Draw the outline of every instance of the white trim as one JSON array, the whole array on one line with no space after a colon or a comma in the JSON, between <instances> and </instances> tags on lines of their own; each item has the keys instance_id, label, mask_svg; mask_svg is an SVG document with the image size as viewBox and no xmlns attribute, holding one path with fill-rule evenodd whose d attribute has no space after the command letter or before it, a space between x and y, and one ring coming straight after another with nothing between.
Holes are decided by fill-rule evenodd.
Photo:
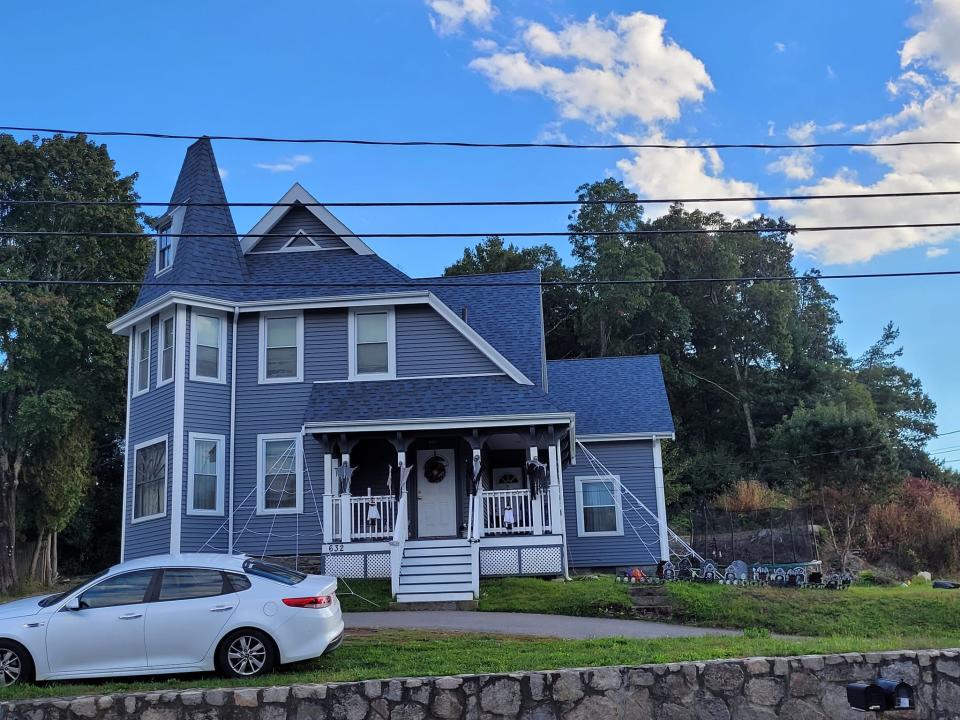
<instances>
[{"instance_id":1,"label":"white trim","mask_svg":"<svg viewBox=\"0 0 960 720\"><path fill-rule=\"evenodd\" d=\"M157 298L123 315L107 324L107 328L115 334L123 334L145 317L154 314L172 304L179 303L200 307L223 310L232 310L236 305L231 302L221 301L211 298L178 291L170 291Z\"/></svg>"},{"instance_id":2,"label":"white trim","mask_svg":"<svg viewBox=\"0 0 960 720\"><path fill-rule=\"evenodd\" d=\"M323 248L320 248L315 240L302 229L298 229L294 234L282 247L280 251L293 252L318 250ZM309 240L310 246L302 247L292 247L293 243L301 239Z\"/></svg>"},{"instance_id":3,"label":"white trim","mask_svg":"<svg viewBox=\"0 0 960 720\"><path fill-rule=\"evenodd\" d=\"M279 311L260 314L259 321L258 364L258 384L272 384L295 383L303 382L304 376L304 315L302 310L293 310L285 312ZM267 324L269 319L281 319L284 318L294 318L296 322L296 342L297 358L296 375L291 377L268 378L266 374L267 336Z\"/></svg>"},{"instance_id":4,"label":"white trim","mask_svg":"<svg viewBox=\"0 0 960 720\"><path fill-rule=\"evenodd\" d=\"M170 458L169 452L168 435L165 434L139 443L134 446L133 461L133 481L132 485L133 493L131 507L131 525L165 517L167 513L167 498ZM161 497L163 509L161 512L137 518L134 515L136 507L136 480L137 454L140 450L162 442L164 445L164 482Z\"/></svg>"},{"instance_id":5,"label":"white trim","mask_svg":"<svg viewBox=\"0 0 960 720\"><path fill-rule=\"evenodd\" d=\"M408 376L398 376L394 378L384 378L380 381L396 381L417 380L438 379L461 378L484 377L501 377L507 374L503 372L490 372L488 373L472 373L456 374L434 375ZM336 380L315 380L312 384L333 384L351 382L350 380L344 379L338 379Z\"/></svg>"},{"instance_id":6,"label":"white trim","mask_svg":"<svg viewBox=\"0 0 960 720\"><path fill-rule=\"evenodd\" d=\"M220 311L199 311L195 308L191 311L190 332L190 374L189 378L191 381L221 384L226 384L227 323L227 314ZM218 356L218 374L217 378L196 375L197 344L196 319L198 315L220 318L220 346Z\"/></svg>"},{"instance_id":7,"label":"white trim","mask_svg":"<svg viewBox=\"0 0 960 720\"><path fill-rule=\"evenodd\" d=\"M261 236L268 233L293 209L289 204L298 202L343 241L348 246L360 255L374 255L374 251L327 209L319 205L317 200L298 183L294 184L285 194L241 240L241 247L244 254L250 252L262 238Z\"/></svg>"},{"instance_id":8,"label":"white trim","mask_svg":"<svg viewBox=\"0 0 960 720\"><path fill-rule=\"evenodd\" d=\"M578 537L594 537L623 536L623 521L622 502L619 475L600 476L596 475L588 476L575 476L575 496L577 515L577 523ZM617 529L613 531L606 531L588 532L584 530L582 492L582 483L587 482L606 482L613 482L613 490L610 494L613 496Z\"/></svg>"},{"instance_id":9,"label":"white trim","mask_svg":"<svg viewBox=\"0 0 960 720\"><path fill-rule=\"evenodd\" d=\"M564 535L559 534L537 535L482 536L479 542L481 549L535 546L561 546L565 545ZM408 541L407 547L415 547L415 540Z\"/></svg>"},{"instance_id":10,"label":"white trim","mask_svg":"<svg viewBox=\"0 0 960 720\"><path fill-rule=\"evenodd\" d=\"M190 432L188 438L187 510L185 514L193 516L222 516L224 512L225 484L225 455L226 440L225 435L194 432ZM195 508L195 490L195 461L196 457L195 446L198 440L216 443L216 482L215 509Z\"/></svg>"},{"instance_id":11,"label":"white trim","mask_svg":"<svg viewBox=\"0 0 960 720\"><path fill-rule=\"evenodd\" d=\"M155 266L154 264L155 276L156 278L172 269L174 264L183 223L186 207L178 206L161 217L154 225L159 234L161 227L167 227L170 241L170 263L166 268L160 269L159 242L161 238L156 236L154 243Z\"/></svg>"},{"instance_id":12,"label":"white trim","mask_svg":"<svg viewBox=\"0 0 960 720\"><path fill-rule=\"evenodd\" d=\"M181 539L183 481L183 464L184 452L183 448L184 430L185 382L186 306L178 305L176 309L175 334L175 366L173 442L173 490L171 498L171 519L170 552L174 554L180 553Z\"/></svg>"},{"instance_id":13,"label":"white trim","mask_svg":"<svg viewBox=\"0 0 960 720\"><path fill-rule=\"evenodd\" d=\"M640 440L675 440L675 433L619 433L597 434L584 434L578 438L583 442L610 442Z\"/></svg>"},{"instance_id":14,"label":"white trim","mask_svg":"<svg viewBox=\"0 0 960 720\"><path fill-rule=\"evenodd\" d=\"M237 335L239 310L235 309L233 316L231 355L231 382L230 405L230 462L228 531L228 554L233 554L234 530L234 482L235 460L235 431L236 409L236 375Z\"/></svg>"},{"instance_id":15,"label":"white trim","mask_svg":"<svg viewBox=\"0 0 960 720\"><path fill-rule=\"evenodd\" d=\"M348 382L390 380L396 379L396 313L393 307L372 306L359 309L351 308L348 314ZM386 315L387 371L379 373L358 373L356 369L357 357L356 351L357 345L357 338L356 325L358 315Z\"/></svg>"},{"instance_id":16,"label":"white trim","mask_svg":"<svg viewBox=\"0 0 960 720\"><path fill-rule=\"evenodd\" d=\"M265 515L298 514L302 512L303 502L303 453L302 434L296 433L257 434L257 474L256 478L257 502L257 515ZM266 508L264 504L265 488L265 477L264 456L265 442L273 440L293 440L295 444L296 504L295 508Z\"/></svg>"},{"instance_id":17,"label":"white trim","mask_svg":"<svg viewBox=\"0 0 960 720\"><path fill-rule=\"evenodd\" d=\"M147 322L145 327L137 326L134 334L135 340L134 381L132 387L132 395L136 397L149 392L150 388L152 357L152 318L148 318ZM148 339L147 343L146 374L147 378L146 387L140 389L141 372L140 368L142 360L141 353L142 352L141 337L143 333L147 333Z\"/></svg>"},{"instance_id":18,"label":"white trim","mask_svg":"<svg viewBox=\"0 0 960 720\"><path fill-rule=\"evenodd\" d=\"M303 434L384 431L448 429L511 426L524 426L540 424L573 424L575 416L571 413L545 413L541 414L499 415L490 416L407 419L392 419L361 421L329 422L308 422L303 425Z\"/></svg>"},{"instance_id":19,"label":"white trim","mask_svg":"<svg viewBox=\"0 0 960 720\"><path fill-rule=\"evenodd\" d=\"M132 384L132 364L135 339L132 333L128 338L128 362L126 408L123 462L123 483L122 494L121 527L120 562L124 562L125 554L125 545L127 521L126 511L129 494L128 486L130 457L129 453L131 392Z\"/></svg>"},{"instance_id":20,"label":"white trim","mask_svg":"<svg viewBox=\"0 0 960 720\"><path fill-rule=\"evenodd\" d=\"M172 308L160 314L158 325L158 344L157 367L157 376L156 387L158 388L173 382L176 377L177 348L177 337L179 325L176 321L176 310ZM164 346L164 322L172 319L174 323L173 341L173 345L171 349L173 353L173 360L171 370L171 377L164 379L163 376Z\"/></svg>"},{"instance_id":21,"label":"white trim","mask_svg":"<svg viewBox=\"0 0 960 720\"><path fill-rule=\"evenodd\" d=\"M660 439L653 439L653 452L654 472L658 519L661 560L670 560L669 538L666 511L663 464Z\"/></svg>"}]
</instances>

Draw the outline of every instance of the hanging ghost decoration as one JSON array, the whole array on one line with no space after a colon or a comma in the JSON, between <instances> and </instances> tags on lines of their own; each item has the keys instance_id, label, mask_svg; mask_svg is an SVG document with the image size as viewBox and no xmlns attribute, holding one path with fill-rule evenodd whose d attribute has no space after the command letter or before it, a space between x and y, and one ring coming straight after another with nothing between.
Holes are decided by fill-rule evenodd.
<instances>
[{"instance_id":1,"label":"hanging ghost decoration","mask_svg":"<svg viewBox=\"0 0 960 720\"><path fill-rule=\"evenodd\" d=\"M356 469L356 467L351 467L348 465L340 465L337 470L340 487L340 494L350 494L351 488L352 476Z\"/></svg>"}]
</instances>

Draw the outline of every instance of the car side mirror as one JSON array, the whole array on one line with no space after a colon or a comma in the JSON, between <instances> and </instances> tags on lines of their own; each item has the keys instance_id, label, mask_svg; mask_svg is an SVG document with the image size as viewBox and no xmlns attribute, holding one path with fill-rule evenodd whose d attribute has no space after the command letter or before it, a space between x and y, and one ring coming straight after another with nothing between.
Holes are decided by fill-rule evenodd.
<instances>
[{"instance_id":1,"label":"car side mirror","mask_svg":"<svg viewBox=\"0 0 960 720\"><path fill-rule=\"evenodd\" d=\"M63 609L67 611L79 611L81 608L81 602L79 596L75 596L64 604Z\"/></svg>"}]
</instances>

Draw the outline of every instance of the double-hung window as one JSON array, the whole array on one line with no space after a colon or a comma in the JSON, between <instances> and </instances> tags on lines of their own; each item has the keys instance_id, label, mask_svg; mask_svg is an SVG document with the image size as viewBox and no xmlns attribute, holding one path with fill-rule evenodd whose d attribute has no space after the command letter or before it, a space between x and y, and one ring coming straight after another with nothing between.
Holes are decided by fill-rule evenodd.
<instances>
[{"instance_id":1,"label":"double-hung window","mask_svg":"<svg viewBox=\"0 0 960 720\"><path fill-rule=\"evenodd\" d=\"M221 314L196 309L192 315L191 328L191 380L222 383L226 382L225 360L226 348L226 317Z\"/></svg>"},{"instance_id":2,"label":"double-hung window","mask_svg":"<svg viewBox=\"0 0 960 720\"><path fill-rule=\"evenodd\" d=\"M600 477L576 477L575 488L576 492L578 536L587 536L622 535L623 531L619 476L612 476Z\"/></svg>"},{"instance_id":3,"label":"double-hung window","mask_svg":"<svg viewBox=\"0 0 960 720\"><path fill-rule=\"evenodd\" d=\"M172 381L174 374L175 344L175 319L173 314L165 317L161 316L159 328L159 345L158 386L165 384Z\"/></svg>"},{"instance_id":4,"label":"double-hung window","mask_svg":"<svg viewBox=\"0 0 960 720\"><path fill-rule=\"evenodd\" d=\"M135 344L134 387L134 394L140 394L148 391L150 382L151 338L151 329L149 323L146 327L137 330Z\"/></svg>"},{"instance_id":5,"label":"double-hung window","mask_svg":"<svg viewBox=\"0 0 960 720\"><path fill-rule=\"evenodd\" d=\"M260 357L259 378L261 383L298 382L303 380L303 313L292 313L280 315L262 315L260 319Z\"/></svg>"},{"instance_id":6,"label":"double-hung window","mask_svg":"<svg viewBox=\"0 0 960 720\"><path fill-rule=\"evenodd\" d=\"M157 248L156 275L158 275L171 267L173 260L173 246L171 232L171 223L158 229L156 238Z\"/></svg>"},{"instance_id":7,"label":"double-hung window","mask_svg":"<svg viewBox=\"0 0 960 720\"><path fill-rule=\"evenodd\" d=\"M224 451L225 439L223 435L211 435L199 433L189 433L188 465L189 469L187 493L189 514L214 514L218 515L223 514L225 465Z\"/></svg>"},{"instance_id":8,"label":"double-hung window","mask_svg":"<svg viewBox=\"0 0 960 720\"><path fill-rule=\"evenodd\" d=\"M134 453L133 511L131 516L134 522L165 516L166 510L167 458L167 438L164 436L135 445Z\"/></svg>"},{"instance_id":9,"label":"double-hung window","mask_svg":"<svg viewBox=\"0 0 960 720\"><path fill-rule=\"evenodd\" d=\"M258 436L258 468L257 479L258 513L273 514L298 513L302 511L302 503L301 434L269 434Z\"/></svg>"},{"instance_id":10,"label":"double-hung window","mask_svg":"<svg viewBox=\"0 0 960 720\"><path fill-rule=\"evenodd\" d=\"M354 379L387 379L395 376L395 321L393 309L362 310L353 310L350 316L350 376Z\"/></svg>"}]
</instances>

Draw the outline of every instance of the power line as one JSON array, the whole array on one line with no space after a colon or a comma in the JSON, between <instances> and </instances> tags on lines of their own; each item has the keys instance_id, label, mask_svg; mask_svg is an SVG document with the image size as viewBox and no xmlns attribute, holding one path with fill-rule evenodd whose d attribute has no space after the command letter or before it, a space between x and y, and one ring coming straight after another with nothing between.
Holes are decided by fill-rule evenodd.
<instances>
[{"instance_id":1,"label":"power line","mask_svg":"<svg viewBox=\"0 0 960 720\"><path fill-rule=\"evenodd\" d=\"M561 206L574 205L605 205L609 204L634 205L795 201L935 197L960 196L960 190L936 191L852 193L773 195L708 197L642 198L560 199L506 200L402 201L345 201L323 202L180 202L108 200L4 200L0 205L24 206L127 206L176 208L181 207L417 207Z\"/></svg>"},{"instance_id":2,"label":"power line","mask_svg":"<svg viewBox=\"0 0 960 720\"><path fill-rule=\"evenodd\" d=\"M782 232L821 232L951 228L960 227L960 222L931 222L923 223L840 225L793 227L756 227L742 226L727 228L655 229L651 228L617 231L520 231L418 232L344 233L310 233L311 238L374 238L397 239L426 238L468 238L493 236L518 238L587 236L606 237L658 235L671 235L748 234ZM226 233L201 233L113 232L84 231L0 230L0 236L47 236L125 238L160 237L218 238L233 237ZM240 236L248 238L292 238L291 233L253 233Z\"/></svg>"},{"instance_id":3,"label":"power line","mask_svg":"<svg viewBox=\"0 0 960 720\"><path fill-rule=\"evenodd\" d=\"M654 285L660 284L667 285L704 283L745 284L761 282L787 282L791 283L818 282L822 280L910 278L915 277L960 276L960 270L903 272L765 276L639 279L611 279L556 281L496 281L480 282L415 279L401 281L368 283L360 282L255 282L251 283L235 282L179 282L171 281L155 282L93 279L89 280L73 279L0 279L0 285L78 285L129 286L227 288L231 287L316 288L345 287L354 288L375 287L379 288L454 287L502 288L517 287L539 287L543 288L583 286Z\"/></svg>"},{"instance_id":4,"label":"power line","mask_svg":"<svg viewBox=\"0 0 960 720\"><path fill-rule=\"evenodd\" d=\"M230 135L199 135L138 131L98 130L85 130L12 126L0 126L1 131L109 137L134 137L154 139L240 141L268 143L313 144L371 146L475 148L517 149L530 148L567 149L665 149L688 150L751 149L793 149L945 146L960 145L960 140L869 141L857 142L767 143L701 143L695 144L639 142L635 143L568 143L546 142L484 142L441 140L396 140L337 138L301 138Z\"/></svg>"}]
</instances>

